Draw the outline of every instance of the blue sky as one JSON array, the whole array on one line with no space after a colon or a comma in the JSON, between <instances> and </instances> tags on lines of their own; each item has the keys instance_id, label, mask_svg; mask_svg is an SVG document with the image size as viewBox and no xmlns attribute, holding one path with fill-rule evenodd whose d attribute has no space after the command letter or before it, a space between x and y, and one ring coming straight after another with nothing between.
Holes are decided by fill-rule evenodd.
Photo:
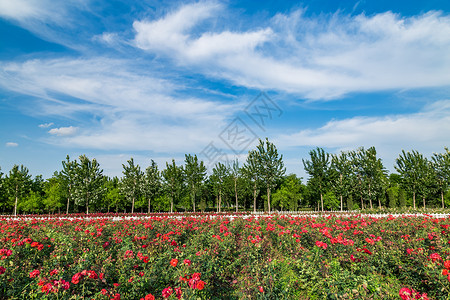
<instances>
[{"instance_id":1,"label":"blue sky","mask_svg":"<svg viewBox=\"0 0 450 300\"><path fill-rule=\"evenodd\" d=\"M308 157L309 150L317 146L333 153L357 148L375 146L386 167L392 171L395 159L401 151L415 149L428 156L450 144L450 2L446 1L205 1L194 2L158 1L100 1L0 0L0 165L4 174L15 164L25 164L33 175L42 174L46 179L61 168L61 162L68 153L74 159L83 153L98 160L106 175L120 177L123 165L131 156L145 169L153 158L161 168L173 158L181 164L185 153L196 154L210 166L218 160L239 158L242 163L248 150L255 146L258 138L268 137L284 156L287 172L305 177L301 160Z\"/></svg>"}]
</instances>

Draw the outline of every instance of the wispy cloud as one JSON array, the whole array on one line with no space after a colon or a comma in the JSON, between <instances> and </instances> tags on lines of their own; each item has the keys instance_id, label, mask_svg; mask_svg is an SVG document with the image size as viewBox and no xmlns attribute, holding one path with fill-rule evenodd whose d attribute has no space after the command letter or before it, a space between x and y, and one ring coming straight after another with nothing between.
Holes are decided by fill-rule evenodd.
<instances>
[{"instance_id":1,"label":"wispy cloud","mask_svg":"<svg viewBox=\"0 0 450 300\"><path fill-rule=\"evenodd\" d=\"M131 149L165 151L180 151L180 149L193 149L199 151L220 133L231 116L245 105L232 100L229 104L215 98L225 99L223 94L208 100L184 94L185 87L173 81L160 78L158 73L153 73L127 60L116 60L100 57L89 59L75 59L31 60L20 63L1 63L0 85L5 89L38 98L38 104L28 109L28 113L46 116L58 116L66 118L76 118L79 114L94 116L97 121L84 123L74 136L70 129L71 136L65 135L66 131L55 128L49 132L60 138L47 140L47 142L61 145L100 149Z\"/></svg>"},{"instance_id":2,"label":"wispy cloud","mask_svg":"<svg viewBox=\"0 0 450 300\"><path fill-rule=\"evenodd\" d=\"M45 123L43 124L39 124L38 127L41 128L48 128L54 125L54 123Z\"/></svg>"},{"instance_id":3,"label":"wispy cloud","mask_svg":"<svg viewBox=\"0 0 450 300\"><path fill-rule=\"evenodd\" d=\"M4 145L6 145L6 147L18 147L19 144L15 142L8 142Z\"/></svg>"},{"instance_id":4,"label":"wispy cloud","mask_svg":"<svg viewBox=\"0 0 450 300\"><path fill-rule=\"evenodd\" d=\"M279 90L299 94L311 99L335 98L351 92L363 92L383 90L447 86L450 81L450 17L438 12L431 12L413 17L404 17L389 12L368 16L363 15L349 16L339 14L310 18L305 17L301 10L288 14L278 14L268 21L264 29L241 31L224 30L220 32L200 30L195 26L206 20L217 20L222 11L217 9L217 4L206 2L200 2L183 6L159 19L135 21L133 25L136 32L135 40L136 46L146 51L163 54L176 59L178 63L200 67L197 71L228 79L236 84L248 87Z\"/></svg>"},{"instance_id":5,"label":"wispy cloud","mask_svg":"<svg viewBox=\"0 0 450 300\"><path fill-rule=\"evenodd\" d=\"M317 146L337 150L351 150L362 146L366 147L375 146L379 150L379 154L389 162L389 166L393 164L394 160L402 149L409 150L414 149L429 155L440 150L449 145L450 137L450 132L443 128L450 128L450 100L442 100L425 107L420 111L415 113L370 117L358 116L340 120L331 120L321 127L305 129L291 134L279 135L274 142L281 148L286 149L304 146L313 148Z\"/></svg>"}]
</instances>

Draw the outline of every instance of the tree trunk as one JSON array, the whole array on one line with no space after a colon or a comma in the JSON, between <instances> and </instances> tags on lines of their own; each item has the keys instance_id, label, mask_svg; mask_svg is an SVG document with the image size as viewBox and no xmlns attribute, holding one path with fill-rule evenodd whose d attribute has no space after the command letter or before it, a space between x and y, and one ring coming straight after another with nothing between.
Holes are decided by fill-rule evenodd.
<instances>
[{"instance_id":1,"label":"tree trunk","mask_svg":"<svg viewBox=\"0 0 450 300\"><path fill-rule=\"evenodd\" d=\"M444 208L445 207L444 202L444 194L442 190L441 192L441 196L442 204L442 208Z\"/></svg>"},{"instance_id":2,"label":"tree trunk","mask_svg":"<svg viewBox=\"0 0 450 300\"><path fill-rule=\"evenodd\" d=\"M378 197L378 201L379 209L381 209L381 199L382 198Z\"/></svg>"},{"instance_id":3,"label":"tree trunk","mask_svg":"<svg viewBox=\"0 0 450 300\"><path fill-rule=\"evenodd\" d=\"M267 196L268 206L268 210L269 214L271 213L270 198L270 193L271 191L269 187L267 189Z\"/></svg>"},{"instance_id":4,"label":"tree trunk","mask_svg":"<svg viewBox=\"0 0 450 300\"><path fill-rule=\"evenodd\" d=\"M423 204L424 210L426 208L425 197L424 195L423 197Z\"/></svg>"},{"instance_id":5,"label":"tree trunk","mask_svg":"<svg viewBox=\"0 0 450 300\"><path fill-rule=\"evenodd\" d=\"M416 208L415 197L415 192L413 192L413 208L415 209Z\"/></svg>"},{"instance_id":6,"label":"tree trunk","mask_svg":"<svg viewBox=\"0 0 450 300\"><path fill-rule=\"evenodd\" d=\"M15 201L14 212L15 217L17 215L17 211L18 197L18 185L16 185Z\"/></svg>"},{"instance_id":7,"label":"tree trunk","mask_svg":"<svg viewBox=\"0 0 450 300\"><path fill-rule=\"evenodd\" d=\"M237 180L235 180L235 192L236 208L236 212L238 212L238 202L237 187Z\"/></svg>"},{"instance_id":8,"label":"tree trunk","mask_svg":"<svg viewBox=\"0 0 450 300\"><path fill-rule=\"evenodd\" d=\"M151 199L149 196L148 203L148 213L150 213Z\"/></svg>"},{"instance_id":9,"label":"tree trunk","mask_svg":"<svg viewBox=\"0 0 450 300\"><path fill-rule=\"evenodd\" d=\"M221 210L221 190L219 190L219 194L218 207L218 211L220 214Z\"/></svg>"},{"instance_id":10,"label":"tree trunk","mask_svg":"<svg viewBox=\"0 0 450 300\"><path fill-rule=\"evenodd\" d=\"M256 214L256 183L255 181L254 188L254 192L253 190L254 198L254 211Z\"/></svg>"},{"instance_id":11,"label":"tree trunk","mask_svg":"<svg viewBox=\"0 0 450 300\"><path fill-rule=\"evenodd\" d=\"M321 192L320 194L321 204L321 210L323 213L324 209L323 200L323 196Z\"/></svg>"},{"instance_id":12,"label":"tree trunk","mask_svg":"<svg viewBox=\"0 0 450 300\"><path fill-rule=\"evenodd\" d=\"M132 200L132 206L131 213L134 213L134 206L135 202L135 198L133 195Z\"/></svg>"},{"instance_id":13,"label":"tree trunk","mask_svg":"<svg viewBox=\"0 0 450 300\"><path fill-rule=\"evenodd\" d=\"M69 211L69 207L70 197L67 197L67 204L66 209L66 213L67 215Z\"/></svg>"},{"instance_id":14,"label":"tree trunk","mask_svg":"<svg viewBox=\"0 0 450 300\"><path fill-rule=\"evenodd\" d=\"M371 192L370 188L371 186L369 182L369 188L368 186L369 189L368 194L369 196L370 208L373 209L372 200L371 196Z\"/></svg>"},{"instance_id":15,"label":"tree trunk","mask_svg":"<svg viewBox=\"0 0 450 300\"><path fill-rule=\"evenodd\" d=\"M340 195L341 209L340 209L342 213L343 209L343 197L344 196Z\"/></svg>"}]
</instances>

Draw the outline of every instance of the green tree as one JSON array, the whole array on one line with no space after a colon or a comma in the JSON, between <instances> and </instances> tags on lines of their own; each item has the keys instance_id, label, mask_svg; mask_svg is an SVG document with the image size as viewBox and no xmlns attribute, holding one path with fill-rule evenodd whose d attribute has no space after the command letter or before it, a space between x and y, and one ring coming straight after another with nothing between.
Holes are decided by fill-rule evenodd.
<instances>
[{"instance_id":1,"label":"green tree","mask_svg":"<svg viewBox=\"0 0 450 300\"><path fill-rule=\"evenodd\" d=\"M232 164L230 168L229 167L231 177L233 182L234 191L235 201L235 210L237 213L239 209L238 198L238 182L240 178L241 174L241 169L240 169L238 160L236 159Z\"/></svg>"},{"instance_id":2,"label":"green tree","mask_svg":"<svg viewBox=\"0 0 450 300\"><path fill-rule=\"evenodd\" d=\"M76 183L76 179L77 171L79 166L77 160L71 161L69 155L66 156L66 161L62 161L62 170L59 175L61 180L61 184L64 189L65 198L67 199L66 214L70 213L69 212L70 202L73 202L74 187Z\"/></svg>"},{"instance_id":3,"label":"green tree","mask_svg":"<svg viewBox=\"0 0 450 300\"><path fill-rule=\"evenodd\" d=\"M351 178L352 174L352 168L348 153L342 152L338 155L332 155L331 162L330 171L329 169L331 183L337 195L339 195L340 201L340 210L343 211L343 197L347 197L351 191L352 182Z\"/></svg>"},{"instance_id":4,"label":"green tree","mask_svg":"<svg viewBox=\"0 0 450 300\"><path fill-rule=\"evenodd\" d=\"M260 174L260 166L258 160L258 155L256 151L257 150L250 150L247 157L246 162L243 167L242 171L245 177L250 181L253 186L253 206L254 212L256 212L257 206L257 193L258 189L257 188L259 183L261 179Z\"/></svg>"},{"instance_id":5,"label":"green tree","mask_svg":"<svg viewBox=\"0 0 450 300\"><path fill-rule=\"evenodd\" d=\"M317 148L309 152L310 160L303 160L304 169L309 174L308 185L313 186L313 189L317 190L320 195L321 210L324 211L323 195L326 191L328 184L328 180L330 164L330 155L321 148L317 147Z\"/></svg>"},{"instance_id":6,"label":"green tree","mask_svg":"<svg viewBox=\"0 0 450 300\"><path fill-rule=\"evenodd\" d=\"M196 211L196 196L199 190L205 179L206 173L206 168L204 165L203 161L198 161L197 155L193 156L189 154L185 154L185 164L184 171L186 183L189 190L194 212Z\"/></svg>"},{"instance_id":7,"label":"green tree","mask_svg":"<svg viewBox=\"0 0 450 300\"><path fill-rule=\"evenodd\" d=\"M128 165L122 164L123 168L123 176L121 180L120 189L121 192L125 197L132 204L131 213L134 213L135 201L142 195L143 189L144 178L144 174L141 170L139 165L135 165L132 157L131 159L127 161Z\"/></svg>"},{"instance_id":8,"label":"green tree","mask_svg":"<svg viewBox=\"0 0 450 300\"><path fill-rule=\"evenodd\" d=\"M156 199L156 198L159 194L160 193L162 188L161 181L161 175L157 165L155 161L152 158L151 163L151 165L146 169L144 181L144 193L148 200L148 213L150 213L151 209L151 202Z\"/></svg>"},{"instance_id":9,"label":"green tree","mask_svg":"<svg viewBox=\"0 0 450 300\"><path fill-rule=\"evenodd\" d=\"M229 176L229 168L224 164L220 162L219 162L217 163L216 163L212 171L212 175L210 177L213 184L214 190L216 192L217 198L217 211L221 213L222 202L222 198L224 193L226 176Z\"/></svg>"},{"instance_id":10,"label":"green tree","mask_svg":"<svg viewBox=\"0 0 450 300\"><path fill-rule=\"evenodd\" d=\"M299 201L301 201L302 195L303 186L301 182L301 178L297 178L296 174L291 174L285 177L279 189L274 192L272 197L274 206L279 205L282 210L286 209L290 210L297 211L299 206Z\"/></svg>"},{"instance_id":11,"label":"green tree","mask_svg":"<svg viewBox=\"0 0 450 300\"><path fill-rule=\"evenodd\" d=\"M171 165L166 162L166 169L162 171L162 175L164 179L165 186L170 196L170 212L173 213L174 203L176 201L180 201L184 187L184 174L182 165L181 167L176 166L174 158ZM162 202L165 199L161 199Z\"/></svg>"},{"instance_id":12,"label":"green tree","mask_svg":"<svg viewBox=\"0 0 450 300\"><path fill-rule=\"evenodd\" d=\"M441 196L442 208L446 207L445 206L444 199L444 195L448 189L450 185L450 153L449 149L445 147L445 153L434 153L432 159L432 166L434 170L435 178L437 186L437 190L438 190Z\"/></svg>"},{"instance_id":13,"label":"green tree","mask_svg":"<svg viewBox=\"0 0 450 300\"><path fill-rule=\"evenodd\" d=\"M108 213L110 211L110 207L114 207L115 208L115 212L117 213L119 209L123 209L123 206L125 201L125 197L121 194L120 189L120 182L119 178L115 176L116 177L110 178L106 178L106 181L104 182L105 196L107 204L107 209Z\"/></svg>"},{"instance_id":14,"label":"green tree","mask_svg":"<svg viewBox=\"0 0 450 300\"><path fill-rule=\"evenodd\" d=\"M285 173L286 170L284 166L283 160L283 156L278 154L277 147L266 138L265 142L260 139L256 151L257 163L258 161L260 176L261 180L264 182L267 190L267 196L268 212L271 212L270 198L272 189L276 188L277 184Z\"/></svg>"},{"instance_id":15,"label":"green tree","mask_svg":"<svg viewBox=\"0 0 450 300\"><path fill-rule=\"evenodd\" d=\"M14 215L17 215L17 209L19 200L23 199L29 194L31 187L32 182L31 177L28 169L22 165L19 167L18 165L14 165L12 169L10 170L9 174L5 179L5 183L8 195L10 199L14 201Z\"/></svg>"},{"instance_id":16,"label":"green tree","mask_svg":"<svg viewBox=\"0 0 450 300\"><path fill-rule=\"evenodd\" d=\"M79 163L77 166L75 173L74 198L78 204L85 205L86 209L86 214L89 214L89 208L90 204L96 201L99 201L103 194L103 171L95 158L91 160L85 155L81 155L79 158Z\"/></svg>"},{"instance_id":17,"label":"green tree","mask_svg":"<svg viewBox=\"0 0 450 300\"><path fill-rule=\"evenodd\" d=\"M424 180L426 170L427 164L426 160L423 155L416 151L408 152L403 151L396 160L395 168L402 178L402 184L408 191L412 193L413 197L413 204L414 210L416 207L416 196L419 191Z\"/></svg>"},{"instance_id":18,"label":"green tree","mask_svg":"<svg viewBox=\"0 0 450 300\"><path fill-rule=\"evenodd\" d=\"M60 210L63 205L62 201L65 197L64 192L65 191L61 184L61 180L58 173L56 171L55 174L45 182L44 186L45 196L43 200L43 204L46 210L53 213L56 209Z\"/></svg>"}]
</instances>

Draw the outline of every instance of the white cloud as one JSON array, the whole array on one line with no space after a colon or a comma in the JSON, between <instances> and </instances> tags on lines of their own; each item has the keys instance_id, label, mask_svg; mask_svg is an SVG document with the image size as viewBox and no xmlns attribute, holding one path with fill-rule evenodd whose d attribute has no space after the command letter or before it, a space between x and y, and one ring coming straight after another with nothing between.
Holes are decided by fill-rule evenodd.
<instances>
[{"instance_id":1,"label":"white cloud","mask_svg":"<svg viewBox=\"0 0 450 300\"><path fill-rule=\"evenodd\" d=\"M37 105L27 107L27 113L41 116L55 116L77 120L85 124L73 135L64 135L74 130L54 128L49 132L58 138L50 137L45 140L49 143L69 147L129 150L134 149L160 151L200 151L223 130L231 116L244 107L244 103L233 101L226 103L218 100L199 98L183 94L184 87L174 82L159 78L157 73L153 73L127 60L115 60L99 57L90 59L73 59L31 60L20 63L0 63L0 86L5 89L38 98ZM95 117L96 121L85 122L85 114ZM220 100L227 96L219 95Z\"/></svg>"},{"instance_id":2,"label":"white cloud","mask_svg":"<svg viewBox=\"0 0 450 300\"><path fill-rule=\"evenodd\" d=\"M6 145L6 147L18 147L19 144L15 142L8 142L4 145Z\"/></svg>"},{"instance_id":3,"label":"white cloud","mask_svg":"<svg viewBox=\"0 0 450 300\"><path fill-rule=\"evenodd\" d=\"M222 6L215 3L205 2L183 5L178 11L167 14L165 17L154 21L135 21L132 26L136 32L135 41L136 46L144 50L170 52L171 55L175 55L181 62L187 60L191 62L196 62L200 60L222 59L222 56L233 55L240 55L244 52L252 52L256 46L262 44L268 40L272 33L271 29L264 29L246 32L238 32L224 31L219 33L209 32L205 32L198 37L194 37L188 32L201 22L210 18L221 11Z\"/></svg>"},{"instance_id":4,"label":"white cloud","mask_svg":"<svg viewBox=\"0 0 450 300\"><path fill-rule=\"evenodd\" d=\"M39 124L38 127L41 128L48 128L54 125L54 123L45 123L43 124Z\"/></svg>"},{"instance_id":5,"label":"white cloud","mask_svg":"<svg viewBox=\"0 0 450 300\"><path fill-rule=\"evenodd\" d=\"M419 112L410 114L391 115L379 117L356 117L340 120L331 120L321 127L305 129L295 133L278 136L274 141L277 146L286 149L304 146L311 147L323 147L339 151L355 149L362 146L367 147L375 146L381 157L386 158L387 166L391 167L402 149L409 150L414 149L422 152L427 155L437 152L449 145L450 137L450 132L445 129L450 128L450 100L444 100L433 103Z\"/></svg>"},{"instance_id":6,"label":"white cloud","mask_svg":"<svg viewBox=\"0 0 450 300\"><path fill-rule=\"evenodd\" d=\"M78 130L78 128L76 127L70 126L68 127L63 127L50 129L48 132L53 135L60 136L71 136L75 134Z\"/></svg>"},{"instance_id":7,"label":"white cloud","mask_svg":"<svg viewBox=\"0 0 450 300\"><path fill-rule=\"evenodd\" d=\"M269 26L263 29L235 32L227 30L218 33L213 31L202 31L195 26L202 22L217 21L224 9L218 10L216 4L202 2L181 6L178 10L156 20L135 21L133 25L136 32L135 41L136 46L147 51L164 54L176 59L177 63L197 67L196 71L227 79L239 85L255 88L280 90L299 94L311 99L326 99L340 97L346 93L398 89L409 89L448 86L450 81L450 17L439 12L431 12L411 17L405 17L389 12L367 16L363 14L356 16L335 15L306 18L301 10L296 11L289 15L278 14L269 22Z\"/></svg>"}]
</instances>

